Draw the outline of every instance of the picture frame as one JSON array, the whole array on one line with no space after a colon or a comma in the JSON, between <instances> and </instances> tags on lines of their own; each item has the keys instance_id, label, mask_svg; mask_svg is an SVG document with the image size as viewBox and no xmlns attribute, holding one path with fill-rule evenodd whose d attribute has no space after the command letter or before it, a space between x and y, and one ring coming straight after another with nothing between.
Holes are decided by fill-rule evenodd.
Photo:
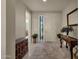
<instances>
[{"instance_id":1,"label":"picture frame","mask_svg":"<svg viewBox=\"0 0 79 59\"><path fill-rule=\"evenodd\" d=\"M78 38L78 8L75 8L75 9L68 13L67 16L67 25L68 27L72 27L73 29L73 31L71 32L67 32L67 35L72 36L70 37Z\"/></svg>"},{"instance_id":2,"label":"picture frame","mask_svg":"<svg viewBox=\"0 0 79 59\"><path fill-rule=\"evenodd\" d=\"M78 8L77 8L73 10L67 14L67 26L78 26Z\"/></svg>"}]
</instances>

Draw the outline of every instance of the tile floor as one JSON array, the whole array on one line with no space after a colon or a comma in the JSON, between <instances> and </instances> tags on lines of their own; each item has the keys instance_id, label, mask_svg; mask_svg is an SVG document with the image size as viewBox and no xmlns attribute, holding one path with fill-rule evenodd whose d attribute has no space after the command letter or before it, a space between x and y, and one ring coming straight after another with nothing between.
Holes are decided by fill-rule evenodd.
<instances>
[{"instance_id":1,"label":"tile floor","mask_svg":"<svg viewBox=\"0 0 79 59\"><path fill-rule=\"evenodd\" d=\"M34 46L30 49L32 49L32 53L31 56L28 56L28 53L26 56L25 55L23 59L70 59L70 54L69 49L66 49L64 45L63 48L60 48L60 43L58 42L47 42L45 43L40 43L34 44Z\"/></svg>"}]
</instances>

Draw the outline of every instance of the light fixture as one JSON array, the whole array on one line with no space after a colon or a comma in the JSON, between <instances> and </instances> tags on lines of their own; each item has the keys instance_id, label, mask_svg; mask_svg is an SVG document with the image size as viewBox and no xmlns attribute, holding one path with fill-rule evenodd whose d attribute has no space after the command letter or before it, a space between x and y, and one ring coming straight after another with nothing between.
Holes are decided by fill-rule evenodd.
<instances>
[{"instance_id":1,"label":"light fixture","mask_svg":"<svg viewBox=\"0 0 79 59\"><path fill-rule=\"evenodd\" d=\"M48 0L43 0L41 1L46 2Z\"/></svg>"}]
</instances>

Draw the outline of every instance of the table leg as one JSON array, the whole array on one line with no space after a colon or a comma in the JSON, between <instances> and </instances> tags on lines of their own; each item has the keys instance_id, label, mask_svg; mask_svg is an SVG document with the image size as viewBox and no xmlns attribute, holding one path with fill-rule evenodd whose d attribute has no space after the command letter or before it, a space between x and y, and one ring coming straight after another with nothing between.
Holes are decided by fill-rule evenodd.
<instances>
[{"instance_id":1,"label":"table leg","mask_svg":"<svg viewBox=\"0 0 79 59\"><path fill-rule=\"evenodd\" d=\"M60 48L62 48L62 39L60 39Z\"/></svg>"},{"instance_id":2,"label":"table leg","mask_svg":"<svg viewBox=\"0 0 79 59\"><path fill-rule=\"evenodd\" d=\"M67 43L66 41L66 48L68 48Z\"/></svg>"},{"instance_id":3,"label":"table leg","mask_svg":"<svg viewBox=\"0 0 79 59\"><path fill-rule=\"evenodd\" d=\"M71 59L73 59L73 49L74 48L70 47Z\"/></svg>"}]
</instances>

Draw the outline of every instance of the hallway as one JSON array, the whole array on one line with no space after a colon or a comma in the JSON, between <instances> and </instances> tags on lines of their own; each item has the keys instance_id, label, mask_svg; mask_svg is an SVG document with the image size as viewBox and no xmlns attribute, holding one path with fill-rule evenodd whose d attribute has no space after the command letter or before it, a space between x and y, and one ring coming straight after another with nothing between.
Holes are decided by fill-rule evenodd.
<instances>
[{"instance_id":1,"label":"hallway","mask_svg":"<svg viewBox=\"0 0 79 59\"><path fill-rule=\"evenodd\" d=\"M2 10L3 12L2 17L3 15L2 26L2 36L1 41L2 39L1 47L2 51L2 59L71 59L75 56L76 58L74 59L77 59L78 55L77 52L78 47L74 48L76 50L72 50L71 48L71 53L70 55L70 47L72 47L73 44L70 43L77 41L76 42L73 47L78 44L76 44L78 39L78 0L4 0L7 2L2 3L4 8ZM59 42L57 35L60 34L66 35L66 38L65 41L70 45L67 50L66 46L65 48L66 44L65 44L64 44L62 48L60 48L60 44L61 38ZM77 39L75 40L71 40L71 39L75 38ZM64 28L64 31L61 30ZM72 54L75 55L73 57ZM74 10L74 13L70 13L73 12ZM69 39L67 42L68 37ZM72 38L70 39L70 36ZM74 54L73 54L72 52L74 52ZM67 35L65 34L69 34ZM62 39L64 40L64 38ZM40 42L42 43L39 43Z\"/></svg>"},{"instance_id":2,"label":"hallway","mask_svg":"<svg viewBox=\"0 0 79 59\"><path fill-rule=\"evenodd\" d=\"M70 56L69 49L66 49L64 45L63 48L60 48L60 46L59 42L47 42L45 43L38 43L32 48L32 52L31 56L27 56L29 55L24 56L24 58L22 59L70 59Z\"/></svg>"}]
</instances>

